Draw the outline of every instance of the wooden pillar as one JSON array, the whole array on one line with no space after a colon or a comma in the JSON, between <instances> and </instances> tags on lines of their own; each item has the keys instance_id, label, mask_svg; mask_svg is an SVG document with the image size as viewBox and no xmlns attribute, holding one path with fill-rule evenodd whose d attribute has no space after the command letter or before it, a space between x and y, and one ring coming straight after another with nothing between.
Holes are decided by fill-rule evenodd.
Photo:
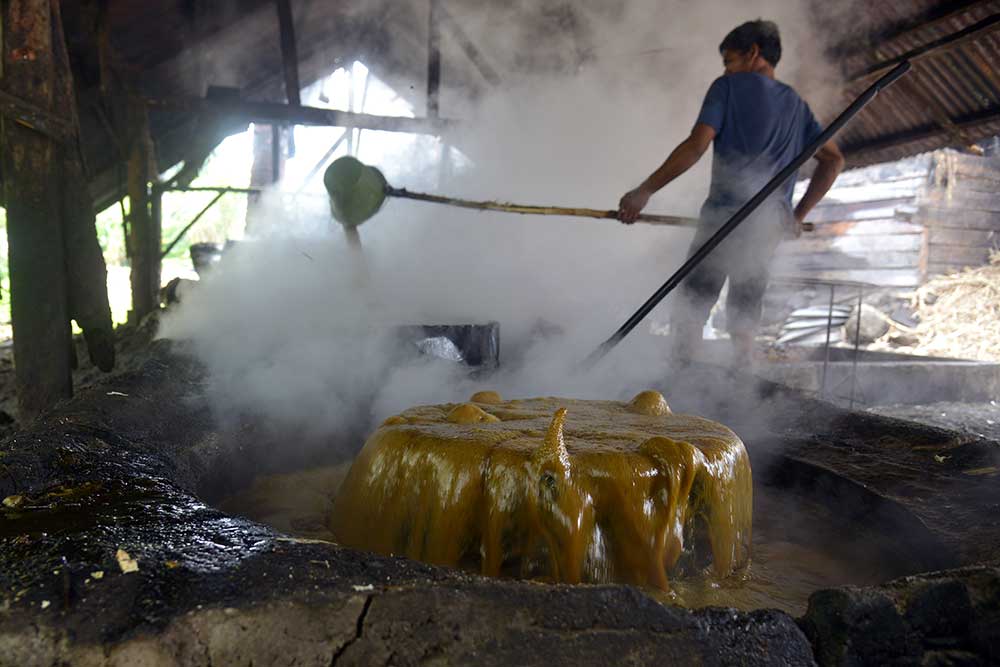
<instances>
[{"instance_id":1,"label":"wooden pillar","mask_svg":"<svg viewBox=\"0 0 1000 667\"><path fill-rule=\"evenodd\" d=\"M290 0L276 0L279 20L280 44L282 57L285 86L287 100L290 105L301 106L300 93L301 89L298 65L298 56L293 17Z\"/></svg>"},{"instance_id":2,"label":"wooden pillar","mask_svg":"<svg viewBox=\"0 0 1000 667\"><path fill-rule=\"evenodd\" d=\"M438 118L440 114L440 98L439 100L441 77L440 28L439 16L440 12L439 0L430 0L428 43L427 118Z\"/></svg>"},{"instance_id":3,"label":"wooden pillar","mask_svg":"<svg viewBox=\"0 0 1000 667\"><path fill-rule=\"evenodd\" d=\"M113 325L107 290L107 270L97 233L93 199L89 191L78 140L72 144L61 147L61 214L68 281L68 301L70 318L76 321L84 335L91 361L105 372L113 370L115 358ZM79 125L75 87L63 30L59 2L52 2L56 97L64 101L63 113L68 116L75 136L79 138Z\"/></svg>"},{"instance_id":4,"label":"wooden pillar","mask_svg":"<svg viewBox=\"0 0 1000 667\"><path fill-rule=\"evenodd\" d=\"M136 322L159 307L161 234L150 208L151 201L150 184L153 174L152 142L149 134L148 113L144 103L135 97L129 101L129 146L127 186L130 201L129 224L131 259L131 281L133 308L130 319Z\"/></svg>"},{"instance_id":5,"label":"wooden pillar","mask_svg":"<svg viewBox=\"0 0 1000 667\"><path fill-rule=\"evenodd\" d=\"M251 169L250 188L268 189L280 181L284 167L284 152L282 148L282 133L279 126L265 125L255 123L253 145L254 160ZM249 236L260 232L267 222L261 193L255 192L247 196L246 231Z\"/></svg>"},{"instance_id":6,"label":"wooden pillar","mask_svg":"<svg viewBox=\"0 0 1000 667\"><path fill-rule=\"evenodd\" d=\"M279 22L279 32L286 96L289 105L301 106L301 87L299 73L297 46L292 9L290 0L276 0ZM288 157L295 157L294 125L286 129L275 127L275 134L287 134ZM280 139L277 144L280 149L281 144Z\"/></svg>"},{"instance_id":7,"label":"wooden pillar","mask_svg":"<svg viewBox=\"0 0 1000 667\"><path fill-rule=\"evenodd\" d=\"M58 147L54 141L5 117L2 121L2 153L8 236L15 371L20 419L26 421L60 399L68 398L72 392L69 315L63 232L58 207L59 178ZM50 0L9 0L3 3L4 90L41 108L62 114L66 100L56 98Z\"/></svg>"}]
</instances>

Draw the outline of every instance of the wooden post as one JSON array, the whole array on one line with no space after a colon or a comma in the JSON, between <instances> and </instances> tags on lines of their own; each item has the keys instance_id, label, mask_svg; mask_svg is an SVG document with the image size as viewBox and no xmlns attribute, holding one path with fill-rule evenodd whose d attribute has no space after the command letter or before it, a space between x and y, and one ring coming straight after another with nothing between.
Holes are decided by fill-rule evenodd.
<instances>
[{"instance_id":1,"label":"wooden post","mask_svg":"<svg viewBox=\"0 0 1000 667\"><path fill-rule=\"evenodd\" d=\"M115 355L113 327L107 289L107 269L97 234L93 200L89 192L79 142L79 124L76 103L76 91L63 31L59 2L53 2L52 7L56 92L57 98L63 100L62 109L69 117L76 141L61 148L61 214L68 280L67 285L70 317L75 320L83 332L91 361L105 372L113 370Z\"/></svg>"},{"instance_id":2,"label":"wooden post","mask_svg":"<svg viewBox=\"0 0 1000 667\"><path fill-rule=\"evenodd\" d=\"M129 149L127 185L130 202L129 224L131 257L131 280L133 308L130 319L137 322L159 306L160 269L160 233L151 214L149 185L152 178L152 143L149 132L148 115L144 102L133 97L129 103Z\"/></svg>"},{"instance_id":3,"label":"wooden post","mask_svg":"<svg viewBox=\"0 0 1000 667\"><path fill-rule=\"evenodd\" d=\"M295 106L301 106L300 92L301 88L299 75L297 46L290 0L276 0L279 20L280 42L283 66L286 95L288 103Z\"/></svg>"},{"instance_id":4,"label":"wooden post","mask_svg":"<svg viewBox=\"0 0 1000 667\"><path fill-rule=\"evenodd\" d=\"M278 125L254 124L253 151L254 157L251 169L250 187L254 190L268 189L280 180L284 162L284 153L281 149L281 133ZM246 234L251 235L258 233L262 225L266 224L266 215L263 208L262 193L258 191L248 194L246 217Z\"/></svg>"},{"instance_id":5,"label":"wooden post","mask_svg":"<svg viewBox=\"0 0 1000 667\"><path fill-rule=\"evenodd\" d=\"M286 96L288 104L296 107L301 106L301 89L299 73L297 47L292 10L290 0L276 0L279 22L279 32ZM287 145L289 157L295 157L294 126L287 129ZM281 128L276 127L276 134L280 134ZM280 147L281 141L276 143Z\"/></svg>"},{"instance_id":6,"label":"wooden post","mask_svg":"<svg viewBox=\"0 0 1000 667\"><path fill-rule=\"evenodd\" d=\"M440 100L439 100L441 77L440 30L439 15L439 0L430 0L428 43L428 73L427 118L440 118Z\"/></svg>"},{"instance_id":7,"label":"wooden post","mask_svg":"<svg viewBox=\"0 0 1000 667\"><path fill-rule=\"evenodd\" d=\"M14 335L14 360L20 419L27 421L58 400L69 397L72 392L69 315L63 232L58 207L59 178L58 147L52 139L4 117L2 121L2 151L10 267L11 305ZM56 98L52 35L52 15L49 0L9 0L3 4L4 50L4 87L6 91L48 111L64 111L66 100Z\"/></svg>"}]
</instances>

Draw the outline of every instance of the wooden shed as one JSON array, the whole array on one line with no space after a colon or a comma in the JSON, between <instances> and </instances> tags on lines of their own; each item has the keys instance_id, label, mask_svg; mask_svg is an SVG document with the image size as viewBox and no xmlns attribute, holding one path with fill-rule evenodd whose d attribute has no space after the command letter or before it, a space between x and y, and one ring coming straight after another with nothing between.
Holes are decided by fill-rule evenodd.
<instances>
[{"instance_id":1,"label":"wooden shed","mask_svg":"<svg viewBox=\"0 0 1000 667\"><path fill-rule=\"evenodd\" d=\"M518 3L477 0L83 0L8 0L0 5L4 48L0 92L0 154L3 204L7 212L14 351L20 406L31 415L72 394L70 321L80 325L97 366L114 367L113 329L106 289L106 273L93 213L128 196L127 232L135 322L159 308L163 191L189 185L210 152L226 137L251 124L270 126L272 138L295 125L331 126L441 135L461 122L441 100L452 94L463 100L517 80L525 71L574 72L596 58L595 25L616 19L626 8L626 0L539 0ZM850 5L851 30L831 30L831 18L844 19L844 6L819 0L803 0L825 51L840 67L845 103L904 60L914 65L906 79L881 94L838 136L850 167L865 167L953 146L964 150L1000 132L1000 0L908 0ZM785 249L795 270L823 274L878 270L887 284L908 285L932 271L981 260L988 250L993 229L992 169L962 159L941 168L933 157L897 183L903 201L869 209L863 187L816 215L827 216L818 233ZM388 117L302 104L300 91L339 64L358 59L413 101L419 117ZM521 25L519 40L496 39L497 26ZM281 141L270 141L272 157L280 152Z\"/></svg>"},{"instance_id":2,"label":"wooden shed","mask_svg":"<svg viewBox=\"0 0 1000 667\"><path fill-rule=\"evenodd\" d=\"M834 281L857 281L885 287L910 287L919 285L929 277L987 263L991 252L1000 246L1000 157L988 150L986 155L965 154L947 148L893 163L866 167L846 172L808 219L815 223L815 231L780 246L775 267L775 274Z\"/></svg>"}]
</instances>

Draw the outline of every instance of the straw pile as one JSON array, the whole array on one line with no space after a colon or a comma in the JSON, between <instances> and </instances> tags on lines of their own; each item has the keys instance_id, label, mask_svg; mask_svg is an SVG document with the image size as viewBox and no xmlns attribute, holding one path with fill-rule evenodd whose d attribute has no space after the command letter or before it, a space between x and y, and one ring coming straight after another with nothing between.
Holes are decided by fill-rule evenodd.
<instances>
[{"instance_id":1,"label":"straw pile","mask_svg":"<svg viewBox=\"0 0 1000 667\"><path fill-rule=\"evenodd\" d=\"M920 341L914 351L919 354L989 361L1000 361L1000 251L993 251L988 265L964 270L960 272L935 278L916 291L913 304L921 322L913 332Z\"/></svg>"}]
</instances>

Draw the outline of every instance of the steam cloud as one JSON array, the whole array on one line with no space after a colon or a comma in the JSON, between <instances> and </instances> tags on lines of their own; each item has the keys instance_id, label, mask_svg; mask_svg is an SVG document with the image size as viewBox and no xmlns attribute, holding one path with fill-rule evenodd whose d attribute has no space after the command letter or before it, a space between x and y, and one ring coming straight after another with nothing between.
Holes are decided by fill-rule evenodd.
<instances>
[{"instance_id":1,"label":"steam cloud","mask_svg":"<svg viewBox=\"0 0 1000 667\"><path fill-rule=\"evenodd\" d=\"M222 418L253 414L279 427L308 425L314 436L336 433L345 423L369 426L410 405L465 400L477 389L497 389L507 397L554 395L589 398L623 398L664 381L667 341L642 326L592 372L584 373L578 364L651 294L681 262L691 238L690 231L603 221L533 218L472 212L390 200L380 214L361 228L366 269L348 249L342 231L323 211L294 228L276 201L271 232L228 253L222 266L163 321L161 336L189 340L209 371L211 400ZM601 2L575 13L576 29L587 32L590 51L583 67L556 75L535 73L530 67L551 61L557 47L538 37L537 25L509 16L515 10L537 19L537 3L513 3L504 22L497 22L495 6L471 13L452 10L505 70L504 86L472 104L445 90L444 112L463 119L462 128L446 140L471 158L473 167L456 166L442 178L439 145L377 165L395 185L468 197L607 208L657 166L690 129L709 83L722 72L716 44L737 23L762 16L778 21L786 45L778 77L800 87L809 101L831 81L807 18L806 1L758 0L741 3L643 0L611 12ZM392 364L391 331L396 325L501 322L501 371L479 382L451 363L425 359ZM709 157L653 199L648 211L695 216L708 189ZM563 333L543 336L555 324Z\"/></svg>"}]
</instances>

